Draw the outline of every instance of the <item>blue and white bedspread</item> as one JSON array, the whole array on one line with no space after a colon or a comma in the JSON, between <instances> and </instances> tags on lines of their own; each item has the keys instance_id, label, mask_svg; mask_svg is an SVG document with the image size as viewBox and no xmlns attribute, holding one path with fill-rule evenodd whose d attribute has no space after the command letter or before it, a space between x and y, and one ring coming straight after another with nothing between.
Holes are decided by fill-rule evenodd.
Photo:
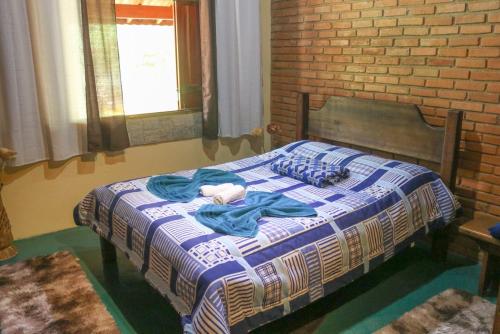
<instances>
[{"instance_id":1,"label":"blue and white bedspread","mask_svg":"<svg viewBox=\"0 0 500 334\"><path fill-rule=\"evenodd\" d=\"M259 233L254 239L219 234L197 222L193 215L201 205L211 202L211 198L199 197L188 203L170 203L155 196L146 190L147 178L119 182L95 189L81 201L75 213L76 223L88 226L120 248L141 271L152 285L170 300L176 310L181 314L185 332L210 333L246 332L298 309L336 290L382 263L426 233L449 223L454 219L458 203L436 174L423 167L370 155L351 149L316 142L300 141L262 155L220 165L213 168L232 171L244 178L250 191L278 192L316 208L318 216L311 218L264 218L259 221ZM269 166L272 161L289 153L321 159L350 169L350 178L322 189L272 172ZM183 171L176 175L191 176L195 171Z\"/></svg>"}]
</instances>

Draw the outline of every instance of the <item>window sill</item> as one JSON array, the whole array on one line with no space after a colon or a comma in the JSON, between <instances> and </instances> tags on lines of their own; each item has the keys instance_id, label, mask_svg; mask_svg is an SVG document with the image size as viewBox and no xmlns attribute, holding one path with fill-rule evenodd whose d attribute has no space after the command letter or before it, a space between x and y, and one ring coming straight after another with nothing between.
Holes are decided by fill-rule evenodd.
<instances>
[{"instance_id":1,"label":"window sill","mask_svg":"<svg viewBox=\"0 0 500 334\"><path fill-rule=\"evenodd\" d=\"M201 137L202 133L202 113L196 110L194 111L174 111L154 113L133 115L126 116L127 126L131 146L136 146L149 144L188 139L197 138Z\"/></svg>"}]
</instances>

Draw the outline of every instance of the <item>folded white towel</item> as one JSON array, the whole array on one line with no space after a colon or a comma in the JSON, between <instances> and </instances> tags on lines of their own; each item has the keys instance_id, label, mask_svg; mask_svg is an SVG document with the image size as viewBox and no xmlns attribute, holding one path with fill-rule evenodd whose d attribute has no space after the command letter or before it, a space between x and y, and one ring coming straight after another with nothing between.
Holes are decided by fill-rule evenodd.
<instances>
[{"instance_id":1,"label":"folded white towel","mask_svg":"<svg viewBox=\"0 0 500 334\"><path fill-rule=\"evenodd\" d=\"M214 203L217 204L222 205L220 204L225 204L244 198L246 194L246 191L244 187L240 185L235 185L230 188L214 196Z\"/></svg>"},{"instance_id":2,"label":"folded white towel","mask_svg":"<svg viewBox=\"0 0 500 334\"><path fill-rule=\"evenodd\" d=\"M200 192L203 196L207 197L208 196L214 196L217 194L229 189L233 187L234 185L230 183L223 183L225 184L213 185L204 185L200 187Z\"/></svg>"}]
</instances>

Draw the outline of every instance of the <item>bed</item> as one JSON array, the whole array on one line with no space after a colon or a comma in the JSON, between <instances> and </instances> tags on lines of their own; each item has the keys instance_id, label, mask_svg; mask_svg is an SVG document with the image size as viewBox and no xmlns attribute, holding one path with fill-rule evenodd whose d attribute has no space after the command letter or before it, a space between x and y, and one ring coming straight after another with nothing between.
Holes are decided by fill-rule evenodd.
<instances>
[{"instance_id":1,"label":"bed","mask_svg":"<svg viewBox=\"0 0 500 334\"><path fill-rule=\"evenodd\" d=\"M320 110L309 110L308 94L297 94L297 141L261 155L212 167L233 172L245 179L249 190L278 192L314 207L319 216L307 218L262 218L259 222L259 232L255 238L245 238L219 234L197 222L193 215L201 205L211 202L210 198L199 197L188 203L172 203L156 197L145 189L149 177L115 183L94 189L74 208L76 224L88 226L100 236L103 260L114 260L115 247L123 251L150 284L169 300L180 315L185 333L244 333L291 313L337 290L386 261L424 235L440 230L452 223L460 206L452 193L462 112L450 111L444 128L435 128L426 124L415 106L337 97L331 97ZM269 166L276 158L292 154L313 157L345 166L350 170L351 176L340 183L324 188L318 188L272 172ZM440 175L423 166L381 157L344 146L316 141L320 139L340 142L412 157L418 161L427 161L441 165ZM192 170L174 173L190 177Z\"/></svg>"}]
</instances>

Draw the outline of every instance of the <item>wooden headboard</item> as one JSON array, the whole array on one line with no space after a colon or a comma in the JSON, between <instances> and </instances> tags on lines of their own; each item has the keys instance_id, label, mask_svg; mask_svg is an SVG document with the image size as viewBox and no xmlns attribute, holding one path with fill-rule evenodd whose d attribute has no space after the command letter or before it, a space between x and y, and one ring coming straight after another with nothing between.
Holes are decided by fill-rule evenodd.
<instances>
[{"instance_id":1,"label":"wooden headboard","mask_svg":"<svg viewBox=\"0 0 500 334\"><path fill-rule=\"evenodd\" d=\"M297 140L313 137L363 147L431 162L438 163L440 176L448 187L453 191L455 184L462 118L462 111L454 110L448 111L445 127L435 127L427 124L418 108L414 105L336 96L331 96L320 110L309 110L309 93L299 93L297 103L296 136Z\"/></svg>"}]
</instances>

